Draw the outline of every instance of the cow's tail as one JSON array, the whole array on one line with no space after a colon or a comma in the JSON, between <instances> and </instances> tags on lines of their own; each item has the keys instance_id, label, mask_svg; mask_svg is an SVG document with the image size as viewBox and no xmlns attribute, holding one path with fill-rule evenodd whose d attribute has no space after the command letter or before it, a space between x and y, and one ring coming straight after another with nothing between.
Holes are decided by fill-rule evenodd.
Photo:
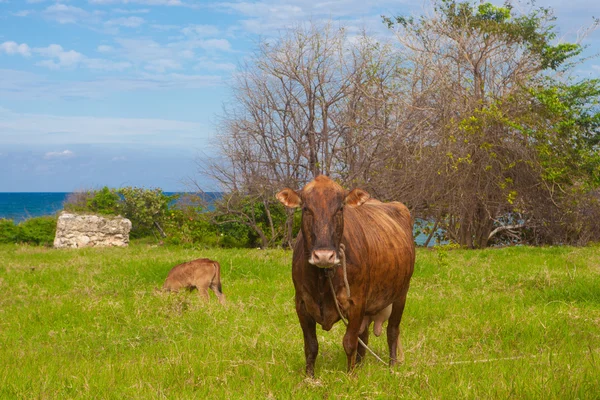
<instances>
[{"instance_id":1,"label":"cow's tail","mask_svg":"<svg viewBox=\"0 0 600 400\"><path fill-rule=\"evenodd\" d=\"M215 261L214 266L216 270L215 272L215 276L213 282L213 290L217 296L221 304L225 304L225 295L223 294L221 280L221 270L220 265L219 263Z\"/></svg>"},{"instance_id":2,"label":"cow's tail","mask_svg":"<svg viewBox=\"0 0 600 400\"><path fill-rule=\"evenodd\" d=\"M220 271L221 270L220 265L219 263L215 261L214 264L214 265L216 269L215 278L216 288L218 291L218 292L222 294L221 274Z\"/></svg>"}]
</instances>

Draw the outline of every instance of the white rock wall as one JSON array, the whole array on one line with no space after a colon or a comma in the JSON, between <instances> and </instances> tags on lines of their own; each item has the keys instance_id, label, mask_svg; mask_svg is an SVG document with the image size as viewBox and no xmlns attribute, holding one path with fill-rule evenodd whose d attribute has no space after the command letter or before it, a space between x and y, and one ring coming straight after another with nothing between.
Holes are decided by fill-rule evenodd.
<instances>
[{"instance_id":1,"label":"white rock wall","mask_svg":"<svg viewBox=\"0 0 600 400\"><path fill-rule=\"evenodd\" d=\"M126 247L129 242L129 234L132 225L129 219L121 217L105 217L94 215L81 215L64 212L58 218L54 247L59 248L100 247L116 246L121 247Z\"/></svg>"}]
</instances>

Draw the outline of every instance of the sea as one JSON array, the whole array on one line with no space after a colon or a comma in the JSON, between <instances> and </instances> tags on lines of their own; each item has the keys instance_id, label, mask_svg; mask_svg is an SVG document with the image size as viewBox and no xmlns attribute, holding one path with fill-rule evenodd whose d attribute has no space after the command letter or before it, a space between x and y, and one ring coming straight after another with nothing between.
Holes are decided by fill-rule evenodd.
<instances>
[{"instance_id":1,"label":"sea","mask_svg":"<svg viewBox=\"0 0 600 400\"><path fill-rule=\"evenodd\" d=\"M0 192L0 219L12 219L15 223L19 223L29 218L54 215L64 209L63 205L70 193L68 192L25 192L21 193L11 192ZM222 195L217 192L207 192L206 195L209 204ZM167 195L182 194L174 192L163 192Z\"/></svg>"},{"instance_id":2,"label":"sea","mask_svg":"<svg viewBox=\"0 0 600 400\"><path fill-rule=\"evenodd\" d=\"M36 192L14 193L0 192L0 219L10 219L18 223L30 218L55 214L63 209L63 204L69 194L65 192Z\"/></svg>"}]
</instances>

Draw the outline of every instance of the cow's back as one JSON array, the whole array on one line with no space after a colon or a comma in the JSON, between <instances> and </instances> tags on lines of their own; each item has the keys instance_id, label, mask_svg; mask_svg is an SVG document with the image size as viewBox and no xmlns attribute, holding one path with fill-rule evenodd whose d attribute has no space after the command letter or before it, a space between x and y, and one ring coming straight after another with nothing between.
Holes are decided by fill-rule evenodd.
<instances>
[{"instance_id":1,"label":"cow's back","mask_svg":"<svg viewBox=\"0 0 600 400\"><path fill-rule=\"evenodd\" d=\"M349 274L355 274L364 278L367 286L366 295L367 313L378 312L408 290L408 284L414 268L415 251L412 230L412 222L409 210L403 204L398 202L384 203L371 199L361 206L347 209L344 214L344 241L346 249L346 261L348 266Z\"/></svg>"}]
</instances>

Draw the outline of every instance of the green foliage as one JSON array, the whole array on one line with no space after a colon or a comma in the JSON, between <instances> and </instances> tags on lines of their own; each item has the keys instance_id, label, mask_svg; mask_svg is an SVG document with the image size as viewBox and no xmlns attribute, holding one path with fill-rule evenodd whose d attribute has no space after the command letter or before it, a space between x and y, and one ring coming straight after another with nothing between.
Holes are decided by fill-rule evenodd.
<instances>
[{"instance_id":1,"label":"green foliage","mask_svg":"<svg viewBox=\"0 0 600 400\"><path fill-rule=\"evenodd\" d=\"M120 212L120 197L115 189L110 189L106 186L99 190L88 190L70 193L64 204L64 209L69 212L92 213L106 215L118 215Z\"/></svg>"},{"instance_id":2,"label":"green foliage","mask_svg":"<svg viewBox=\"0 0 600 400\"><path fill-rule=\"evenodd\" d=\"M140 237L151 233L153 228L163 223L169 212L169 203L177 198L177 195L169 196L163 193L162 189L158 188L153 189L149 189L134 187L119 188L117 192L123 197L120 209L123 216L131 220L132 224L132 237Z\"/></svg>"},{"instance_id":3,"label":"green foliage","mask_svg":"<svg viewBox=\"0 0 600 400\"><path fill-rule=\"evenodd\" d=\"M26 220L17 225L12 220L0 219L0 243L23 243L36 245L51 246L54 240L56 229L56 217L45 216L32 218Z\"/></svg>"},{"instance_id":4,"label":"green foliage","mask_svg":"<svg viewBox=\"0 0 600 400\"><path fill-rule=\"evenodd\" d=\"M517 16L513 14L513 7L507 3L502 7L496 6L491 3L476 3L467 1L445 0L434 1L434 9L443 16L445 23L459 31L467 32L471 35L481 35L483 39L492 35L503 37L506 42L523 43L529 51L538 57L542 69L549 69L556 70L567 61L580 54L584 48L580 45L573 43L562 43L553 45L552 41L557 37L553 25L545 25L545 22L554 20L551 9L542 7L534 10L528 14ZM426 16L418 20L401 16L397 16L394 22L406 28L410 26L427 31L429 22ZM395 24L389 17L383 17L384 22L391 28Z\"/></svg>"},{"instance_id":5,"label":"green foliage","mask_svg":"<svg viewBox=\"0 0 600 400\"><path fill-rule=\"evenodd\" d=\"M600 80L584 80L579 82L567 84L547 78L542 80L540 86L531 88L530 92L536 102L533 108L537 115L542 117L546 124L542 125L528 126L527 132L535 139L535 143L544 171L544 179L552 183L572 185L578 183L585 186L586 191L600 187L600 154L597 149L600 139Z\"/></svg>"},{"instance_id":6,"label":"green foliage","mask_svg":"<svg viewBox=\"0 0 600 400\"><path fill-rule=\"evenodd\" d=\"M18 242L19 230L18 226L14 224L13 220L4 219L0 219L0 243L14 243Z\"/></svg>"},{"instance_id":7,"label":"green foliage","mask_svg":"<svg viewBox=\"0 0 600 400\"><path fill-rule=\"evenodd\" d=\"M87 202L87 206L90 211L100 214L111 215L115 215L119 214L119 204L120 198L116 190L107 188L106 186L100 190L94 193L93 197L89 198Z\"/></svg>"},{"instance_id":8,"label":"green foliage","mask_svg":"<svg viewBox=\"0 0 600 400\"><path fill-rule=\"evenodd\" d=\"M56 230L56 217L34 217L36 218L31 218L24 221L18 225L18 242L38 245L51 246L54 241Z\"/></svg>"},{"instance_id":9,"label":"green foliage","mask_svg":"<svg viewBox=\"0 0 600 400\"><path fill-rule=\"evenodd\" d=\"M216 205L213 221L219 225L219 229L223 236L222 247L267 247L280 244L283 238L283 228L286 223L287 215L284 207L278 201L268 202L262 201L256 197L237 192L226 194Z\"/></svg>"},{"instance_id":10,"label":"green foliage","mask_svg":"<svg viewBox=\"0 0 600 400\"><path fill-rule=\"evenodd\" d=\"M179 208L174 207L169 210L169 214L164 219L164 229L167 236L165 242L171 244L191 245L200 244L206 247L214 247L220 244L220 236L216 225L211 223L209 214L203 211L202 207L187 206Z\"/></svg>"}]
</instances>

